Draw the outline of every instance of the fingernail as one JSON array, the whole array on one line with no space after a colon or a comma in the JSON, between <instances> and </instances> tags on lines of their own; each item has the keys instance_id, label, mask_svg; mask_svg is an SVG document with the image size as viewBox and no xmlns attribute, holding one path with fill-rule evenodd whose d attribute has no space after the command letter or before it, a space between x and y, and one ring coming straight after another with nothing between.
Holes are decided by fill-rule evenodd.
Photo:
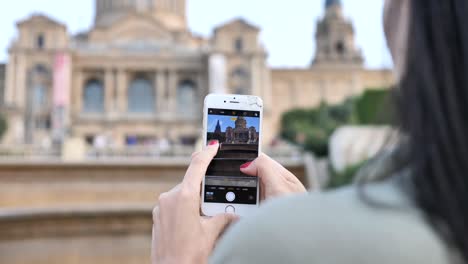
<instances>
[{"instance_id":1,"label":"fingernail","mask_svg":"<svg viewBox=\"0 0 468 264\"><path fill-rule=\"evenodd\" d=\"M208 145L210 146L217 145L218 144L218 140L211 140Z\"/></svg>"},{"instance_id":2,"label":"fingernail","mask_svg":"<svg viewBox=\"0 0 468 264\"><path fill-rule=\"evenodd\" d=\"M246 163L241 165L240 167L241 169L245 169L249 167L252 163L253 162L248 162Z\"/></svg>"}]
</instances>

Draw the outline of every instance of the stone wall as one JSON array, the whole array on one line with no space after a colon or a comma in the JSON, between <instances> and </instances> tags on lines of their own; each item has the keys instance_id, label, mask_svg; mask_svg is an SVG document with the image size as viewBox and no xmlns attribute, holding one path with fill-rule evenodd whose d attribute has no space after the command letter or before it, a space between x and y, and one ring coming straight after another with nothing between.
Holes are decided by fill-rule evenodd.
<instances>
[{"instance_id":1,"label":"stone wall","mask_svg":"<svg viewBox=\"0 0 468 264\"><path fill-rule=\"evenodd\" d=\"M152 226L151 211L161 193L168 190L181 181L188 164L188 160L161 160L136 164L126 161L107 163L79 163L34 162L22 163L9 162L0 164L0 263L15 264L35 263L62 264L88 263L113 264L149 263L150 259L151 232ZM311 167L305 165L306 159L279 160L305 183L309 182L307 173L313 173Z\"/></svg>"},{"instance_id":2,"label":"stone wall","mask_svg":"<svg viewBox=\"0 0 468 264\"><path fill-rule=\"evenodd\" d=\"M1 263L10 264L29 263L40 264L89 263L104 264L111 263L116 264L149 263L151 239L151 211L147 208L131 207L116 207L112 209L71 209L12 212L1 212L0 217L0 249Z\"/></svg>"}]
</instances>

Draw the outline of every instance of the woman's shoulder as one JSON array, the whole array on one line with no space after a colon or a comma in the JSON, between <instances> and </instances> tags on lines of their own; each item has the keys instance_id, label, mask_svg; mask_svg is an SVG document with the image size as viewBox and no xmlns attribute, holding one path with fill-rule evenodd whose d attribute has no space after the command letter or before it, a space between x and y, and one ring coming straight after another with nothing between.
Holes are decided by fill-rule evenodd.
<instances>
[{"instance_id":1,"label":"woman's shoulder","mask_svg":"<svg viewBox=\"0 0 468 264\"><path fill-rule=\"evenodd\" d=\"M213 258L213 263L238 263L238 261L246 261L250 263L282 263L286 261L296 263L311 263L315 261L325 263L350 263L350 261L358 263L446 263L446 251L440 239L424 221L418 210L411 203L392 183L367 185L363 191L368 198L363 199L359 194L360 190L354 186L331 192L293 196L275 200L266 204L254 215L243 219L229 230L217 248ZM367 199L376 205L366 202Z\"/></svg>"}]
</instances>

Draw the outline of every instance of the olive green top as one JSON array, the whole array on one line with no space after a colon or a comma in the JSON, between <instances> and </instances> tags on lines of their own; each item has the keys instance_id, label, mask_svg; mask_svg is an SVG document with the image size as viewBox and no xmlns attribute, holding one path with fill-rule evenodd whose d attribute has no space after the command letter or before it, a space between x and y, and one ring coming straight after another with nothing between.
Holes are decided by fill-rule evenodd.
<instances>
[{"instance_id":1,"label":"olive green top","mask_svg":"<svg viewBox=\"0 0 468 264\"><path fill-rule=\"evenodd\" d=\"M256 263L260 264L309 263L341 264L357 263L362 264L412 264L416 263L433 264L450 264L450 254L443 241L430 225L426 223L421 213L401 190L395 179L379 183L370 184L364 187L365 199L359 194L359 188L354 186L327 193L311 193L306 195L292 196L275 200L264 205L253 215L241 220L228 231L219 243L210 261L215 264ZM380 205L371 205L369 200Z\"/></svg>"}]
</instances>

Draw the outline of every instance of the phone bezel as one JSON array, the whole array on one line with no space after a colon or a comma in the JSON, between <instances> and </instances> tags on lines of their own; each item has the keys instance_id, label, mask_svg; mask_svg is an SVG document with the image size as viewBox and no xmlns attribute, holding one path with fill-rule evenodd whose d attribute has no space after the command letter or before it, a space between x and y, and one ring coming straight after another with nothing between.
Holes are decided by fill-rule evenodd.
<instances>
[{"instance_id":1,"label":"phone bezel","mask_svg":"<svg viewBox=\"0 0 468 264\"><path fill-rule=\"evenodd\" d=\"M229 109L243 111L241 110L250 111L256 111L260 112L259 154L262 152L263 114L263 102L260 97L247 95L229 95L211 94L206 97L204 102L203 125L203 141L206 146L207 142L207 126L208 110L209 108L216 109ZM201 197L201 210L203 215L208 216L214 216L225 212L227 206L234 206L236 215L244 216L249 214L259 206L260 184L257 185L257 196L255 205L219 203L205 203L204 197L205 189L205 177L203 177Z\"/></svg>"}]
</instances>

